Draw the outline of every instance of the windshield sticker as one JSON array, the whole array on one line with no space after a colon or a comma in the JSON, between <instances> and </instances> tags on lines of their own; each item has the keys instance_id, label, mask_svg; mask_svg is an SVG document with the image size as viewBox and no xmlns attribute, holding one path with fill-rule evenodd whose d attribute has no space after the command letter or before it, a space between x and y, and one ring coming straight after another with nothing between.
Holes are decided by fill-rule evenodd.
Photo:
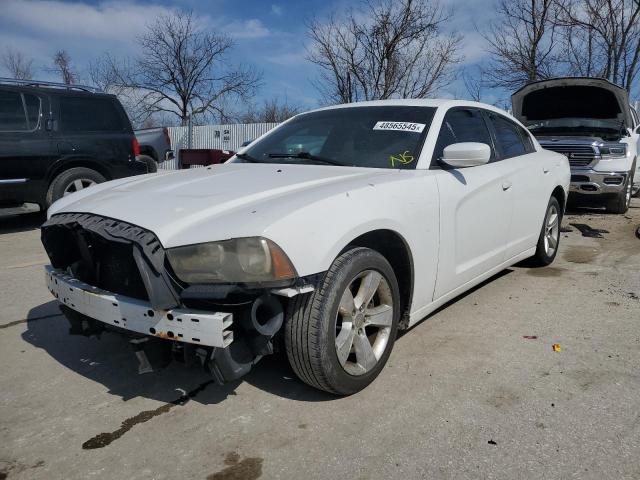
<instances>
[{"instance_id":1,"label":"windshield sticker","mask_svg":"<svg viewBox=\"0 0 640 480\"><path fill-rule=\"evenodd\" d=\"M414 161L414 157L413 156L409 150L407 150L400 154L401 155L395 156L391 155L389 158L391 165L392 168L395 167L396 162L401 164L403 165L407 165L413 162Z\"/></svg>"},{"instance_id":2,"label":"windshield sticker","mask_svg":"<svg viewBox=\"0 0 640 480\"><path fill-rule=\"evenodd\" d=\"M415 133L422 133L427 124L406 122L380 121L374 125L373 130L382 130L399 131L403 131Z\"/></svg>"}]
</instances>

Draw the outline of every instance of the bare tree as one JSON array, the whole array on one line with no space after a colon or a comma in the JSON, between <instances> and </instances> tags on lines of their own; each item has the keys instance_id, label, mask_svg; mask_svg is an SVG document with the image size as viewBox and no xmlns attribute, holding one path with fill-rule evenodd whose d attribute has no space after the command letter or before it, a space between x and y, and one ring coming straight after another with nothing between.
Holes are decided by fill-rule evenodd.
<instances>
[{"instance_id":1,"label":"bare tree","mask_svg":"<svg viewBox=\"0 0 640 480\"><path fill-rule=\"evenodd\" d=\"M637 79L640 68L640 2L636 0L572 0L561 6L561 23L566 29L564 37L565 56L570 74L604 77L630 91Z\"/></svg>"},{"instance_id":2,"label":"bare tree","mask_svg":"<svg viewBox=\"0 0 640 480\"><path fill-rule=\"evenodd\" d=\"M477 68L472 71L468 68L462 70L462 77L468 97L472 100L478 102L482 102L482 93L486 82L484 73L481 69Z\"/></svg>"},{"instance_id":3,"label":"bare tree","mask_svg":"<svg viewBox=\"0 0 640 480\"><path fill-rule=\"evenodd\" d=\"M54 65L49 71L60 75L62 82L67 85L71 85L77 83L77 76L72 65L70 56L66 50L58 50L53 57L53 63Z\"/></svg>"},{"instance_id":4,"label":"bare tree","mask_svg":"<svg viewBox=\"0 0 640 480\"><path fill-rule=\"evenodd\" d=\"M17 50L7 47L1 58L2 64L9 73L12 78L20 80L32 80L34 71L33 66L33 60L25 57L23 53Z\"/></svg>"},{"instance_id":5,"label":"bare tree","mask_svg":"<svg viewBox=\"0 0 640 480\"><path fill-rule=\"evenodd\" d=\"M484 71L491 86L510 89L515 89L526 83L556 75L558 68L555 43L557 31L556 18L562 5L565 0L500 0L497 6L497 20L491 24L486 31L482 33L489 46L490 60Z\"/></svg>"},{"instance_id":6,"label":"bare tree","mask_svg":"<svg viewBox=\"0 0 640 480\"><path fill-rule=\"evenodd\" d=\"M316 86L326 102L348 102L399 97L406 98L423 98L435 92L451 79L454 66L460 61L459 52L461 36L457 34L443 34L442 27L452 15L450 11L442 8L437 0L371 0L363 2L358 10L349 9L344 16L331 15L326 21L312 20L308 26L308 35L311 40L307 58L319 67L321 72Z\"/></svg>"},{"instance_id":7,"label":"bare tree","mask_svg":"<svg viewBox=\"0 0 640 480\"><path fill-rule=\"evenodd\" d=\"M249 68L232 66L228 58L234 42L226 35L210 33L201 28L191 12L158 16L138 39L142 55L130 61L118 61L107 54L95 68L97 76L110 86L135 95L141 109L150 115L162 112L177 116L183 125L187 123L189 116L202 117L209 115L224 119L226 115L224 107L232 99L245 99L251 96L260 83L260 74Z\"/></svg>"},{"instance_id":8,"label":"bare tree","mask_svg":"<svg viewBox=\"0 0 640 480\"><path fill-rule=\"evenodd\" d=\"M286 99L282 101L278 98L274 98L270 100L265 100L263 104L258 107L253 105L244 113L240 117L241 123L279 123L285 121L300 112L300 106L290 104Z\"/></svg>"}]
</instances>

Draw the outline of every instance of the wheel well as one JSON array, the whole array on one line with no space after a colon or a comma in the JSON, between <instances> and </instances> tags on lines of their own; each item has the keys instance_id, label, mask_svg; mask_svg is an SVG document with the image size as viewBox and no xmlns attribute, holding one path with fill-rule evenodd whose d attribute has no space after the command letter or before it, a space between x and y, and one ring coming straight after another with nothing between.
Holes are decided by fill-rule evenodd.
<instances>
[{"instance_id":1,"label":"wheel well","mask_svg":"<svg viewBox=\"0 0 640 480\"><path fill-rule=\"evenodd\" d=\"M561 207L561 211L564 212L566 199L565 198L565 193L562 187L558 186L552 191L552 196L556 198Z\"/></svg>"},{"instance_id":2,"label":"wheel well","mask_svg":"<svg viewBox=\"0 0 640 480\"><path fill-rule=\"evenodd\" d=\"M75 160L66 161L55 166L49 173L47 180L48 185L61 173L72 168L79 167L85 167L96 171L106 178L107 180L111 180L112 178L108 170L101 165L99 163L84 159L73 159Z\"/></svg>"},{"instance_id":3,"label":"wheel well","mask_svg":"<svg viewBox=\"0 0 640 480\"><path fill-rule=\"evenodd\" d=\"M410 249L403 237L391 230L375 230L362 235L351 241L343 251L347 250L351 247L357 246L369 248L376 251L386 258L393 269L397 279L400 292L401 302L401 309L400 328L405 328L408 324L410 310L413 292L414 272L413 260Z\"/></svg>"},{"instance_id":4,"label":"wheel well","mask_svg":"<svg viewBox=\"0 0 640 480\"><path fill-rule=\"evenodd\" d=\"M140 154L149 156L155 160L157 163L158 161L158 157L155 151L152 147L148 146L141 146L140 149Z\"/></svg>"}]
</instances>

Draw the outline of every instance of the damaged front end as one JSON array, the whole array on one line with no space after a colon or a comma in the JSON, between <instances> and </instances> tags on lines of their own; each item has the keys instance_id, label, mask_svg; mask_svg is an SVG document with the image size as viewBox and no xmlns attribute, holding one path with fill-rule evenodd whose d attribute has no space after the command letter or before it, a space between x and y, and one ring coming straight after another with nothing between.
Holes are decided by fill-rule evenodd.
<instances>
[{"instance_id":1,"label":"damaged front end","mask_svg":"<svg viewBox=\"0 0 640 480\"><path fill-rule=\"evenodd\" d=\"M160 241L152 232L128 223L90 214L66 213L53 216L42 227L42 241L52 264L45 269L48 288L60 303L61 309L70 322L70 333L89 336L111 331L125 335L130 339L139 362L139 371L143 373L166 365L172 360L201 365L220 383L232 381L248 373L256 362L277 349L276 337L283 323L286 297L313 290L313 279L292 278L285 281L250 285L237 283L203 284L188 284L177 276Z\"/></svg>"}]
</instances>

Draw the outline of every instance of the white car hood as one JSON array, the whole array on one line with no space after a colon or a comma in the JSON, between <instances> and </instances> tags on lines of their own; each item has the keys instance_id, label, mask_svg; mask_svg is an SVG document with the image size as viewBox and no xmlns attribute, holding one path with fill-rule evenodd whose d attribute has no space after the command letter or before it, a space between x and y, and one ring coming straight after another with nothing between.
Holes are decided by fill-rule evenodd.
<instances>
[{"instance_id":1,"label":"white car hood","mask_svg":"<svg viewBox=\"0 0 640 480\"><path fill-rule=\"evenodd\" d=\"M269 224L299 207L335 194L366 185L375 178L392 175L395 170L308 165L260 164L229 163L212 167L133 177L107 182L63 198L50 207L49 215L66 212L91 213L128 222L154 232L166 248L185 244L185 238L192 238L191 244L203 239L214 240L262 234Z\"/></svg>"}]
</instances>

